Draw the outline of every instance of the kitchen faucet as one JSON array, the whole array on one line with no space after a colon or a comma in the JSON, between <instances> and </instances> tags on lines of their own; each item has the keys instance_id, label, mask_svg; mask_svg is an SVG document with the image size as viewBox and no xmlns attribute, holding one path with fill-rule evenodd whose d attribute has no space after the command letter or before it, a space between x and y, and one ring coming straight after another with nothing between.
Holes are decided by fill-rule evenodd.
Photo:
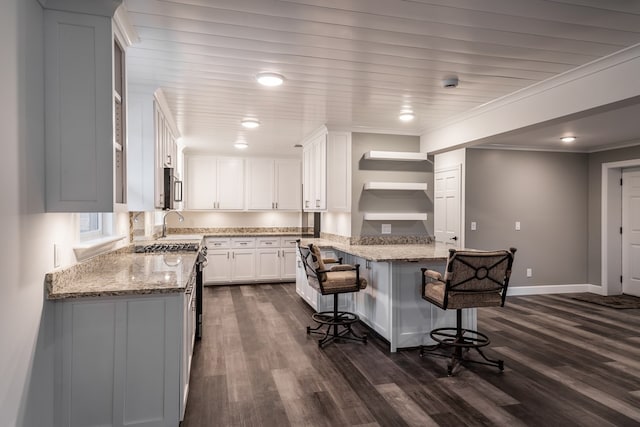
<instances>
[{"instance_id":1,"label":"kitchen faucet","mask_svg":"<svg viewBox=\"0 0 640 427\"><path fill-rule=\"evenodd\" d=\"M179 222L183 222L184 221L184 217L177 211L172 211L170 210L166 212L163 217L162 236L160 237L166 237L166 218L170 213L175 212L179 217Z\"/></svg>"}]
</instances>

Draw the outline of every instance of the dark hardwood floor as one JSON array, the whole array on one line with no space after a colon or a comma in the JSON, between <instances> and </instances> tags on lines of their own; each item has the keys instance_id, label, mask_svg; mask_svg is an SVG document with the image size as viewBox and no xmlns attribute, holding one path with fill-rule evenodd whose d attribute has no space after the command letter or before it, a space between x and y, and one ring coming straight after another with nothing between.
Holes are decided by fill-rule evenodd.
<instances>
[{"instance_id":1,"label":"dark hardwood floor","mask_svg":"<svg viewBox=\"0 0 640 427\"><path fill-rule=\"evenodd\" d=\"M209 426L440 426L483 425L520 426L640 426L640 309L617 310L575 300L568 295L509 297L504 308L479 308L479 329L491 335L492 343L486 353L505 359L505 372L484 365L462 368L455 377L447 377L445 359L419 357L416 349L390 354L386 342L372 337L367 345L355 343L336 343L322 350L305 332L312 310L296 295L294 283L271 285L206 287L204 293L204 336L195 349L188 405L182 427Z\"/></svg>"}]
</instances>

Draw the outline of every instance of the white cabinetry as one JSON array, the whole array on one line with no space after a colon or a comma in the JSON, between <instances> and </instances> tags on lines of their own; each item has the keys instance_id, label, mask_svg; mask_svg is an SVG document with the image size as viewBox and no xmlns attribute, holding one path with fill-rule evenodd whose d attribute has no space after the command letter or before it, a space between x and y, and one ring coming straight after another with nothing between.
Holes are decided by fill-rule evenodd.
<instances>
[{"instance_id":1,"label":"white cabinetry","mask_svg":"<svg viewBox=\"0 0 640 427\"><path fill-rule=\"evenodd\" d=\"M306 211L326 211L327 203L326 195L327 191L326 175L327 169L327 129L324 127L317 131L303 143L303 167L304 171L303 176L303 209Z\"/></svg>"},{"instance_id":2,"label":"white cabinetry","mask_svg":"<svg viewBox=\"0 0 640 427\"><path fill-rule=\"evenodd\" d=\"M301 179L300 162L296 160L278 159L247 159L247 178L248 210L300 210L301 204Z\"/></svg>"},{"instance_id":3,"label":"white cabinetry","mask_svg":"<svg viewBox=\"0 0 640 427\"><path fill-rule=\"evenodd\" d=\"M175 139L179 134L161 89L154 91L148 88L136 87L130 90L129 101L129 118L128 135L129 145L128 168L128 208L132 211L148 211L164 207L163 181L164 167L179 168L176 161L177 151L177 145Z\"/></svg>"},{"instance_id":4,"label":"white cabinetry","mask_svg":"<svg viewBox=\"0 0 640 427\"><path fill-rule=\"evenodd\" d=\"M123 70L124 55L121 51L114 54L114 30L112 22L113 9L103 16L44 9L45 71L45 130L46 210L50 212L111 212L126 204L125 132L126 128L126 82ZM119 76L114 73L114 66L118 66Z\"/></svg>"},{"instance_id":5,"label":"white cabinetry","mask_svg":"<svg viewBox=\"0 0 640 427\"><path fill-rule=\"evenodd\" d=\"M59 387L55 395L56 420L54 425L75 426L102 425L117 426L177 426L183 417L188 388L191 354L194 336L191 294L176 294L111 298L76 299L56 302L56 346L58 346L56 364L56 381Z\"/></svg>"},{"instance_id":6,"label":"white cabinetry","mask_svg":"<svg viewBox=\"0 0 640 427\"><path fill-rule=\"evenodd\" d=\"M389 305L390 299L391 286L390 273L390 263L371 262L362 258L354 257L353 262L361 265L360 271L360 275L367 280L368 284L366 288L361 290L355 294L355 310L362 321L386 339L390 340L390 309Z\"/></svg>"},{"instance_id":7,"label":"white cabinetry","mask_svg":"<svg viewBox=\"0 0 640 427\"><path fill-rule=\"evenodd\" d=\"M208 237L206 240L208 264L204 271L204 282L208 284L222 284L285 281L291 281L296 278L295 263L296 242L295 238L281 237L254 237L242 238Z\"/></svg>"},{"instance_id":8,"label":"white cabinetry","mask_svg":"<svg viewBox=\"0 0 640 427\"><path fill-rule=\"evenodd\" d=\"M351 198L352 190L351 186L352 168L351 159L352 161L351 150L352 145L350 132L336 132L330 131L327 136L327 210L333 212L351 212Z\"/></svg>"},{"instance_id":9,"label":"white cabinetry","mask_svg":"<svg viewBox=\"0 0 640 427\"><path fill-rule=\"evenodd\" d=\"M190 155L185 157L186 167L185 183L186 187L186 209L191 210L244 210L244 160L240 158L220 158L202 155Z\"/></svg>"},{"instance_id":10,"label":"white cabinetry","mask_svg":"<svg viewBox=\"0 0 640 427\"><path fill-rule=\"evenodd\" d=\"M341 132L329 131L323 126L308 137L303 142L303 210L308 212L321 211L349 212L351 208L351 132Z\"/></svg>"}]
</instances>

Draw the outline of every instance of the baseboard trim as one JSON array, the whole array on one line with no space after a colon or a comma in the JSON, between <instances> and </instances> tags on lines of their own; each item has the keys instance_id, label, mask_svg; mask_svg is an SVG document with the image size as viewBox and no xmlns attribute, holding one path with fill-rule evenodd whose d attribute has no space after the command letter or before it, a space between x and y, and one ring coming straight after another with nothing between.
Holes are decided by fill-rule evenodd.
<instances>
[{"instance_id":1,"label":"baseboard trim","mask_svg":"<svg viewBox=\"0 0 640 427\"><path fill-rule=\"evenodd\" d=\"M598 285L586 284L565 284L563 285L549 285L527 286L509 286L506 296L540 295L547 294L574 293L586 292L604 295L602 287Z\"/></svg>"}]
</instances>

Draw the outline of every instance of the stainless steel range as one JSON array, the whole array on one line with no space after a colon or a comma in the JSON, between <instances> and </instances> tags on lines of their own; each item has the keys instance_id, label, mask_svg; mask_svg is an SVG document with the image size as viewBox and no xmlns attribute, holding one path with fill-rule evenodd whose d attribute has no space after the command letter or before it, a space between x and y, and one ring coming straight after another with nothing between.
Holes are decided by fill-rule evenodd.
<instances>
[{"instance_id":1,"label":"stainless steel range","mask_svg":"<svg viewBox=\"0 0 640 427\"><path fill-rule=\"evenodd\" d=\"M143 245L139 245L135 246L135 253L153 253L176 252L197 252L201 247L196 243L155 243L153 244Z\"/></svg>"}]
</instances>

